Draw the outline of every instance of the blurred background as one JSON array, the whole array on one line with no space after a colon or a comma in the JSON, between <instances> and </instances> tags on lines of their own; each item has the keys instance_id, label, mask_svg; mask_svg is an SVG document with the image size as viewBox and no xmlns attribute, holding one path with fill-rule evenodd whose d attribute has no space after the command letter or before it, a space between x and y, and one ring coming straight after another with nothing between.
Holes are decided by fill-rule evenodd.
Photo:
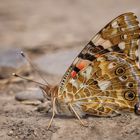
<instances>
[{"instance_id":1,"label":"blurred background","mask_svg":"<svg viewBox=\"0 0 140 140\"><path fill-rule=\"evenodd\" d=\"M63 128L55 135L56 128L52 129L53 135L52 137L52 133L46 133L46 118L40 116L31 110L33 109L31 108L23 106L14 100L15 95L21 91L25 91L26 87L30 87L31 85L18 79L14 79L11 75L12 72L16 72L22 75L35 79L40 79L38 75L35 75L32 69L27 65L27 61L20 56L20 51L22 50L30 57L31 61L37 65L39 70L43 73L45 78L51 83L55 84L58 83L68 67L79 52L90 39L103 27L114 18L123 13L128 12L134 12L138 17L140 22L140 0L0 0L0 116L0 139L4 139L9 140L14 139L36 139L28 129L35 131L35 127L37 130L37 139L42 139L48 137L54 139L73 139L78 137L82 139L100 139L107 140L112 139L111 135L114 134L114 139L118 140L123 138L136 140L140 135L139 123L136 117L125 116L115 120L107 120L103 119L101 124L95 117L92 121L96 124L96 131L90 133L90 130L81 129L81 127L71 120L63 120L63 126L58 119L56 124ZM78 131L72 137L71 135L73 128ZM67 129L67 124L73 124L73 127ZM125 127L121 123L121 121L125 122ZM130 126L134 130L131 134ZM118 131L119 135L114 132ZM29 120L25 120L27 116ZM23 121L21 123L21 117ZM132 135L128 138L127 136Z\"/></svg>"},{"instance_id":2,"label":"blurred background","mask_svg":"<svg viewBox=\"0 0 140 140\"><path fill-rule=\"evenodd\" d=\"M56 57L62 61L54 62L51 68L49 66L48 71L51 72L55 67L55 66L59 68L59 72L55 71L58 75L61 74L61 75L65 72L66 68L62 67L65 65L68 67L76 55L93 36L111 20L117 16L123 13L128 12L134 12L140 19L140 8L139 10L140 1L136 0L86 0L88 1L82 0L34 0L0 0L0 59L0 63L4 64L10 62L10 66L15 63L17 64L18 58L12 57L15 53L16 50L20 50L29 51L33 54L36 53L35 56L36 57L38 53L44 52L56 49L63 49L71 48L72 54L70 50L63 55L62 51L53 56L43 57L44 61L48 61L43 63L41 60L37 60L40 65L45 65L41 67L46 70L46 65L51 65L52 61L57 61ZM7 58L10 54L12 58ZM9 50L7 49L11 49L7 52L6 50ZM2 62L5 60L7 62ZM3 57L6 56L6 58Z\"/></svg>"},{"instance_id":3,"label":"blurred background","mask_svg":"<svg viewBox=\"0 0 140 140\"><path fill-rule=\"evenodd\" d=\"M36 60L40 65L42 69L51 73L59 75L63 75L67 68L78 53L91 38L112 19L121 14L127 12L134 12L140 20L140 1L136 0L87 0L39 0L4 0L0 0L0 61L0 65L4 65L6 64L14 67L19 65L22 61L15 55L15 51L23 50L31 53L30 58L33 54L36 58L38 54L42 53L46 53L52 50L61 49L61 51L56 55L53 51L53 56L43 57L41 60ZM70 51L62 53L63 50L68 48L74 48ZM53 67L46 68L50 63ZM56 66L58 69L56 72L54 69ZM46 61L42 62L42 59Z\"/></svg>"},{"instance_id":4,"label":"blurred background","mask_svg":"<svg viewBox=\"0 0 140 140\"><path fill-rule=\"evenodd\" d=\"M0 47L3 48L16 47L29 48L42 46L46 46L46 48L48 44L53 44L61 46L70 46L71 42L73 45L73 43L86 42L107 23L114 18L119 15L126 12L134 12L140 19L140 1L138 0L85 0L42 0L11 0L0 0Z\"/></svg>"}]
</instances>

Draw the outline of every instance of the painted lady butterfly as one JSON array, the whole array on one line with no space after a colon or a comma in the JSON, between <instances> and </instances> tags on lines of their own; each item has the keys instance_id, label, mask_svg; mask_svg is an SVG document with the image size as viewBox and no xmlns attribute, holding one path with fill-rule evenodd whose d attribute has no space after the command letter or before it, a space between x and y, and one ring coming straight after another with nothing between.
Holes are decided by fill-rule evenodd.
<instances>
[{"instance_id":1,"label":"painted lady butterfly","mask_svg":"<svg viewBox=\"0 0 140 140\"><path fill-rule=\"evenodd\" d=\"M136 114L140 114L140 48L138 48L140 36L140 28L138 24L137 18L133 13L129 12L121 15L114 19L93 37L76 58L71 65L64 75L59 85L55 86L45 85L47 86L41 86L41 88L45 93L48 99L52 101L53 115L48 127L50 126L55 115L56 114L66 115L71 116L75 115L80 121L84 126L84 124L80 118L88 114L98 116L113 116L126 111L131 112L135 112Z\"/></svg>"}]
</instances>

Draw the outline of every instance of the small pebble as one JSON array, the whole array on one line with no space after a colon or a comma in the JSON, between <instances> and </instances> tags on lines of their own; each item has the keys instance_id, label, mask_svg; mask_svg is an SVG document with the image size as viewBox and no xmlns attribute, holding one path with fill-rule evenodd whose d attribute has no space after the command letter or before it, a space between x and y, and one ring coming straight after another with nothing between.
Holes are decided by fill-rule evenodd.
<instances>
[{"instance_id":1,"label":"small pebble","mask_svg":"<svg viewBox=\"0 0 140 140\"><path fill-rule=\"evenodd\" d=\"M14 135L13 134L13 132L14 131L10 130L7 135L10 136Z\"/></svg>"},{"instance_id":2,"label":"small pebble","mask_svg":"<svg viewBox=\"0 0 140 140\"><path fill-rule=\"evenodd\" d=\"M19 101L31 100L31 101L35 100L44 101L44 96L41 90L39 89L35 89L37 90L23 91L16 94L15 99Z\"/></svg>"}]
</instances>

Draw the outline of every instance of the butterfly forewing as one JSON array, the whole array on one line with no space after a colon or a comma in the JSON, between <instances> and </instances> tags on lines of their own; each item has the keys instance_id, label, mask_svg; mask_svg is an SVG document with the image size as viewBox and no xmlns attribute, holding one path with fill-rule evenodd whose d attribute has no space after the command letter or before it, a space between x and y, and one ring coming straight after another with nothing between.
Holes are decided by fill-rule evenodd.
<instances>
[{"instance_id":1,"label":"butterfly forewing","mask_svg":"<svg viewBox=\"0 0 140 140\"><path fill-rule=\"evenodd\" d=\"M80 110L87 114L102 116L110 115L122 110L132 111L134 110L134 106L139 99L138 98L139 95L138 90L140 83L139 61L138 46L140 34L140 29L138 25L137 17L132 13L126 13L119 16L113 20L108 24L94 37L91 40L80 53L76 58L61 80L58 91L58 98L64 102L71 102L76 108L80 108Z\"/></svg>"}]
</instances>

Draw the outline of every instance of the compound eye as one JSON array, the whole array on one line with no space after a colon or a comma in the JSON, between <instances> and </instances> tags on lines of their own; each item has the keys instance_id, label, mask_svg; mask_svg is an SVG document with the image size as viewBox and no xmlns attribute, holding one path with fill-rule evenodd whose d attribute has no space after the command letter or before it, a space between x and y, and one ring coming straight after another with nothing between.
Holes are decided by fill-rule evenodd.
<instances>
[{"instance_id":1,"label":"compound eye","mask_svg":"<svg viewBox=\"0 0 140 140\"><path fill-rule=\"evenodd\" d=\"M126 91L124 94L124 98L127 100L132 101L135 99L136 95L134 91L128 90L130 91Z\"/></svg>"},{"instance_id":2,"label":"compound eye","mask_svg":"<svg viewBox=\"0 0 140 140\"><path fill-rule=\"evenodd\" d=\"M121 66L119 67L115 70L115 74L119 76L124 74L125 72L125 68Z\"/></svg>"}]
</instances>

